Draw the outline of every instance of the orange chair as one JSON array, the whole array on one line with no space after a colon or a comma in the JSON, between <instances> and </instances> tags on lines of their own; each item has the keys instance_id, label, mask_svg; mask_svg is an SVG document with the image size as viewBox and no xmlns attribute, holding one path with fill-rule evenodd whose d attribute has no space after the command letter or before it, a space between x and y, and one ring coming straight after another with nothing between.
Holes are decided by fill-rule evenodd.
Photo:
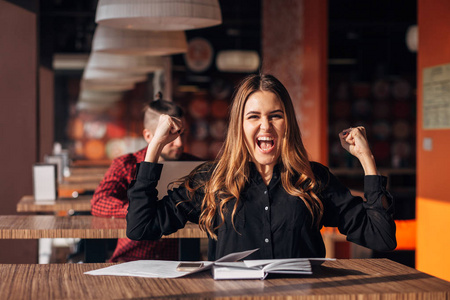
<instances>
[{"instance_id":1,"label":"orange chair","mask_svg":"<svg viewBox=\"0 0 450 300\"><path fill-rule=\"evenodd\" d=\"M416 250L416 222L415 218L410 220L395 220L397 232L396 230L397 247L395 250Z\"/></svg>"}]
</instances>

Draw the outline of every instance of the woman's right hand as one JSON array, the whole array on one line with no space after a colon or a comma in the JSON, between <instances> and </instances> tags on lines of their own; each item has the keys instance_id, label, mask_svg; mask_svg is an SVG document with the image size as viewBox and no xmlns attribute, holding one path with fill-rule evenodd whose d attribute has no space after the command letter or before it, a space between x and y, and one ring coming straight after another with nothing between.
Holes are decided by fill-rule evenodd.
<instances>
[{"instance_id":1,"label":"woman's right hand","mask_svg":"<svg viewBox=\"0 0 450 300\"><path fill-rule=\"evenodd\" d=\"M145 161L150 162L157 162L159 158L161 152L164 146L175 140L179 136L183 133L184 129L182 120L168 115L162 114L159 119L158 125L148 146Z\"/></svg>"},{"instance_id":2,"label":"woman's right hand","mask_svg":"<svg viewBox=\"0 0 450 300\"><path fill-rule=\"evenodd\" d=\"M164 146L175 140L177 137L183 133L184 129L181 119L167 115L163 114L164 115L160 115L159 122L153 136L151 143L154 141Z\"/></svg>"}]
</instances>

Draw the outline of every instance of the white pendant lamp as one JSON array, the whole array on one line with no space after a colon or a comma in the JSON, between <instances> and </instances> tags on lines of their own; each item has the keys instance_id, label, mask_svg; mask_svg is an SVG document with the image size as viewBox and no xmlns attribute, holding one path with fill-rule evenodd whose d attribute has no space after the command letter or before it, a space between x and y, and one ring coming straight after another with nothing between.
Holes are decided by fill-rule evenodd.
<instances>
[{"instance_id":1,"label":"white pendant lamp","mask_svg":"<svg viewBox=\"0 0 450 300\"><path fill-rule=\"evenodd\" d=\"M418 48L418 26L416 25L410 25L407 30L405 39L408 50L412 52L417 52Z\"/></svg>"},{"instance_id":2,"label":"white pendant lamp","mask_svg":"<svg viewBox=\"0 0 450 300\"><path fill-rule=\"evenodd\" d=\"M86 68L83 73L82 79L88 81L93 82L97 82L122 83L131 83L142 82L147 80L147 76L144 74L138 74L128 73L113 71L107 71L91 68Z\"/></svg>"},{"instance_id":3,"label":"white pendant lamp","mask_svg":"<svg viewBox=\"0 0 450 300\"><path fill-rule=\"evenodd\" d=\"M138 73L151 73L159 70L163 70L164 68L166 58L158 56L136 56L112 54L96 52L92 52L89 57L88 68L91 68L101 70L129 72Z\"/></svg>"},{"instance_id":4,"label":"white pendant lamp","mask_svg":"<svg viewBox=\"0 0 450 300\"><path fill-rule=\"evenodd\" d=\"M119 92L123 92L127 91L132 90L136 87L134 83L114 83L103 81L105 82L95 82L84 80L82 80L80 85L80 89L82 90L97 91L102 92L100 91Z\"/></svg>"},{"instance_id":5,"label":"white pendant lamp","mask_svg":"<svg viewBox=\"0 0 450 300\"><path fill-rule=\"evenodd\" d=\"M150 30L173 31L189 30L219 25L222 21L220 6L217 0L99 0L96 12L96 22L104 26L127 29L140 30Z\"/></svg>"},{"instance_id":6,"label":"white pendant lamp","mask_svg":"<svg viewBox=\"0 0 450 300\"><path fill-rule=\"evenodd\" d=\"M80 101L76 103L76 109L80 111L81 110L93 112L100 112L105 111L114 106L114 103L105 103L99 102L101 103L96 103Z\"/></svg>"},{"instance_id":7,"label":"white pendant lamp","mask_svg":"<svg viewBox=\"0 0 450 300\"><path fill-rule=\"evenodd\" d=\"M103 91L81 90L76 106L77 110L84 110L94 112L98 112L106 110L114 106L118 101L122 100L123 96L123 92L107 92Z\"/></svg>"},{"instance_id":8,"label":"white pendant lamp","mask_svg":"<svg viewBox=\"0 0 450 300\"><path fill-rule=\"evenodd\" d=\"M216 58L216 65L218 69L223 72L238 72L249 73L257 71L259 67L260 63L260 59L258 54L256 51L242 50L225 50L219 52Z\"/></svg>"},{"instance_id":9,"label":"white pendant lamp","mask_svg":"<svg viewBox=\"0 0 450 300\"><path fill-rule=\"evenodd\" d=\"M86 90L82 90L80 93L78 100L84 102L100 102L111 103L116 102L122 100L123 96L123 92L118 92L98 91Z\"/></svg>"},{"instance_id":10,"label":"white pendant lamp","mask_svg":"<svg viewBox=\"0 0 450 300\"><path fill-rule=\"evenodd\" d=\"M118 29L98 25L95 31L92 44L92 51L114 54L135 55L141 55L160 56L184 53L187 51L187 45L186 36L184 31L152 31L134 30Z\"/></svg>"}]
</instances>

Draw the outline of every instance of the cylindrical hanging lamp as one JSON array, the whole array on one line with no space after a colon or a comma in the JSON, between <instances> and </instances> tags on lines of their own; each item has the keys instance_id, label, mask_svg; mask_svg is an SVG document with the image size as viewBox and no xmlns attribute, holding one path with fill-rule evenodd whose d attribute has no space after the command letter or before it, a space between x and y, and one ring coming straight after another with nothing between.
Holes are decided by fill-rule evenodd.
<instances>
[{"instance_id":1,"label":"cylindrical hanging lamp","mask_svg":"<svg viewBox=\"0 0 450 300\"><path fill-rule=\"evenodd\" d=\"M95 31L92 44L92 51L114 54L137 55L141 55L160 56L184 53L187 51L187 45L186 36L184 31L152 31L134 30L118 29L98 25Z\"/></svg>"},{"instance_id":2,"label":"cylindrical hanging lamp","mask_svg":"<svg viewBox=\"0 0 450 300\"><path fill-rule=\"evenodd\" d=\"M127 29L140 30L150 30L173 31L188 30L220 25L222 21L220 6L217 0L115 0L99 0L96 12L96 22L104 26Z\"/></svg>"},{"instance_id":3,"label":"cylindrical hanging lamp","mask_svg":"<svg viewBox=\"0 0 450 300\"><path fill-rule=\"evenodd\" d=\"M83 80L94 82L99 82L122 83L131 83L142 82L147 80L147 76L144 74L137 74L120 72L112 71L107 71L91 68L86 68L84 71L82 76Z\"/></svg>"},{"instance_id":4,"label":"cylindrical hanging lamp","mask_svg":"<svg viewBox=\"0 0 450 300\"><path fill-rule=\"evenodd\" d=\"M99 91L85 90L81 90L78 100L84 102L115 102L120 101L123 97L123 92L115 92Z\"/></svg>"},{"instance_id":5,"label":"cylindrical hanging lamp","mask_svg":"<svg viewBox=\"0 0 450 300\"><path fill-rule=\"evenodd\" d=\"M412 25L408 27L405 39L408 50L412 52L417 52L418 48L418 26L416 25Z\"/></svg>"},{"instance_id":6,"label":"cylindrical hanging lamp","mask_svg":"<svg viewBox=\"0 0 450 300\"><path fill-rule=\"evenodd\" d=\"M164 69L166 57L154 56L135 56L103 53L97 52L92 52L89 57L88 68L91 68L101 70L116 71L139 73L149 73Z\"/></svg>"},{"instance_id":7,"label":"cylindrical hanging lamp","mask_svg":"<svg viewBox=\"0 0 450 300\"><path fill-rule=\"evenodd\" d=\"M80 89L84 90L95 91L102 91L119 92L123 92L127 91L132 90L134 89L135 85L134 83L122 83L100 82L95 82L84 80L82 80L80 85Z\"/></svg>"},{"instance_id":8,"label":"cylindrical hanging lamp","mask_svg":"<svg viewBox=\"0 0 450 300\"><path fill-rule=\"evenodd\" d=\"M76 105L76 109L78 110L82 110L94 112L99 112L104 111L114 106L114 103L102 102L90 102L78 101Z\"/></svg>"},{"instance_id":9,"label":"cylindrical hanging lamp","mask_svg":"<svg viewBox=\"0 0 450 300\"><path fill-rule=\"evenodd\" d=\"M225 50L219 52L216 58L216 65L219 70L225 72L245 72L249 73L257 71L259 67L260 63L259 55L256 51L240 50Z\"/></svg>"}]
</instances>

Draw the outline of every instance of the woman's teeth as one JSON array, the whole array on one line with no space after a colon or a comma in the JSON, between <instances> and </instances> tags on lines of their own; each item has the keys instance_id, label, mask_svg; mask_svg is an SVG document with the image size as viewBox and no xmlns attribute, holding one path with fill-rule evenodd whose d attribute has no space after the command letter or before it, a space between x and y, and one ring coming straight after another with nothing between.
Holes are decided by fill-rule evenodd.
<instances>
[{"instance_id":1,"label":"woman's teeth","mask_svg":"<svg viewBox=\"0 0 450 300\"><path fill-rule=\"evenodd\" d=\"M259 148L261 148L263 150L269 150L274 145L273 138L271 137L259 137L257 140Z\"/></svg>"}]
</instances>

